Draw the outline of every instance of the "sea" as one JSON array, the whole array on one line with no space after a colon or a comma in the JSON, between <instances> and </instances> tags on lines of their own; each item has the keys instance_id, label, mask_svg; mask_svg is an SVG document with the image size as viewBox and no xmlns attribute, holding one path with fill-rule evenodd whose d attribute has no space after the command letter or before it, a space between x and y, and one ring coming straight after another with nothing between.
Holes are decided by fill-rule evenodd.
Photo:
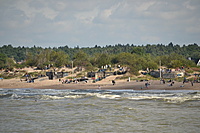
<instances>
[{"instance_id":1,"label":"sea","mask_svg":"<svg viewBox=\"0 0 200 133\"><path fill-rule=\"evenodd\" d=\"M34 89L29 88L25 89L0 89L0 132L3 133L196 133L200 131L200 91L184 90L108 90L86 90L78 89L80 90L67 89L63 90L47 89Z\"/></svg>"}]
</instances>

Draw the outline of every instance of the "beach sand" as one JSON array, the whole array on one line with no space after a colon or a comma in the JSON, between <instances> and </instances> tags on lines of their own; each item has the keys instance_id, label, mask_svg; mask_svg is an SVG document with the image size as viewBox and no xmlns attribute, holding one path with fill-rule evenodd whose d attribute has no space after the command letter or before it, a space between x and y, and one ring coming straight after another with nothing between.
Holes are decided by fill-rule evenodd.
<instances>
[{"instance_id":1,"label":"beach sand","mask_svg":"<svg viewBox=\"0 0 200 133\"><path fill-rule=\"evenodd\" d=\"M112 80L116 78L117 77L111 76L107 78L95 83L90 82L88 83L82 82L78 83L62 84L58 79L50 80L49 81L47 77L40 79L36 79L34 83L27 83L26 81L22 81L21 83L20 79L8 79L0 80L0 88L24 88L43 89L93 89L112 90L110 89L119 90L125 90L123 89L132 90L130 89L135 90L200 90L200 83L194 83L192 87L191 83L185 83L183 87L182 85L184 84L181 82L175 82L171 87L169 82L164 84L157 80L153 80L147 81L151 83L150 84L147 88L145 85L146 81L142 82L133 81L127 82L127 80L116 80L115 79L116 83L114 86L111 82Z\"/></svg>"}]
</instances>

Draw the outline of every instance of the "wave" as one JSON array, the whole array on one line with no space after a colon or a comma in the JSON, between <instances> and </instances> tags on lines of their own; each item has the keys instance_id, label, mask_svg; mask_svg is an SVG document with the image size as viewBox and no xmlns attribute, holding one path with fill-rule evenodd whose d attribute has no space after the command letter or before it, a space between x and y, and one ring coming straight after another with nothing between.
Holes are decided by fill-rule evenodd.
<instances>
[{"instance_id":1,"label":"wave","mask_svg":"<svg viewBox=\"0 0 200 133\"><path fill-rule=\"evenodd\" d=\"M0 99L3 98L7 98L12 96L12 94L0 94Z\"/></svg>"},{"instance_id":2,"label":"wave","mask_svg":"<svg viewBox=\"0 0 200 133\"><path fill-rule=\"evenodd\" d=\"M120 100L118 99L125 100L132 100L136 101L141 100L145 100L160 101L174 103L180 103L188 101L200 101L200 91L187 91L183 90L175 91L155 90L142 91L124 90L64 90L44 89L1 89L0 94L0 99L22 99L49 100L57 100L70 99L91 98L107 99L114 100Z\"/></svg>"}]
</instances>

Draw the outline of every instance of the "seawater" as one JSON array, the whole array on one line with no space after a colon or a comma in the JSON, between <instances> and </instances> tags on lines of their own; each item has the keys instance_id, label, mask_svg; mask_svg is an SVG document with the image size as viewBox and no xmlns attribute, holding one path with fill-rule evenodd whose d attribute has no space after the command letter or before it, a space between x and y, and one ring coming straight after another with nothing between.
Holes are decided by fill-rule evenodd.
<instances>
[{"instance_id":1,"label":"seawater","mask_svg":"<svg viewBox=\"0 0 200 133\"><path fill-rule=\"evenodd\" d=\"M0 132L3 133L11 132L20 133L25 132L30 133L41 132L50 133L48 132L67 133L102 133L109 132L120 133L124 132L147 133L181 133L185 132L190 133L197 133L200 129L200 91L190 91L182 90L176 91L154 90L137 91L131 90L65 90L43 89L0 89Z\"/></svg>"}]
</instances>

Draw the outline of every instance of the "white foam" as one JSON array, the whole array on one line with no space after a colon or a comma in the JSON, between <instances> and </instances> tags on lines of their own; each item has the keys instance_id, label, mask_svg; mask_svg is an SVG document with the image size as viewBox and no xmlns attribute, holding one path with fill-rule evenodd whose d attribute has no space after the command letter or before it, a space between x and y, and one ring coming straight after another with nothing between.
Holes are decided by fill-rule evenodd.
<instances>
[{"instance_id":1,"label":"white foam","mask_svg":"<svg viewBox=\"0 0 200 133\"><path fill-rule=\"evenodd\" d=\"M21 97L16 94L14 92L11 97L12 98L19 98Z\"/></svg>"},{"instance_id":2,"label":"white foam","mask_svg":"<svg viewBox=\"0 0 200 133\"><path fill-rule=\"evenodd\" d=\"M84 96L78 95L66 95L68 96L64 96L64 98L72 98L73 99L82 98Z\"/></svg>"},{"instance_id":3,"label":"white foam","mask_svg":"<svg viewBox=\"0 0 200 133\"><path fill-rule=\"evenodd\" d=\"M118 99L122 97L119 95L115 95L103 94L99 94L96 96L100 98L113 99Z\"/></svg>"},{"instance_id":4,"label":"white foam","mask_svg":"<svg viewBox=\"0 0 200 133\"><path fill-rule=\"evenodd\" d=\"M89 93L86 95L91 96L95 96L99 98L106 99L118 99L122 97L119 95L113 95L108 93L104 94L98 93Z\"/></svg>"},{"instance_id":5,"label":"white foam","mask_svg":"<svg viewBox=\"0 0 200 133\"><path fill-rule=\"evenodd\" d=\"M42 98L40 99L45 100L49 100L49 99L53 100L64 99L64 97L54 96L46 95L42 95Z\"/></svg>"}]
</instances>

